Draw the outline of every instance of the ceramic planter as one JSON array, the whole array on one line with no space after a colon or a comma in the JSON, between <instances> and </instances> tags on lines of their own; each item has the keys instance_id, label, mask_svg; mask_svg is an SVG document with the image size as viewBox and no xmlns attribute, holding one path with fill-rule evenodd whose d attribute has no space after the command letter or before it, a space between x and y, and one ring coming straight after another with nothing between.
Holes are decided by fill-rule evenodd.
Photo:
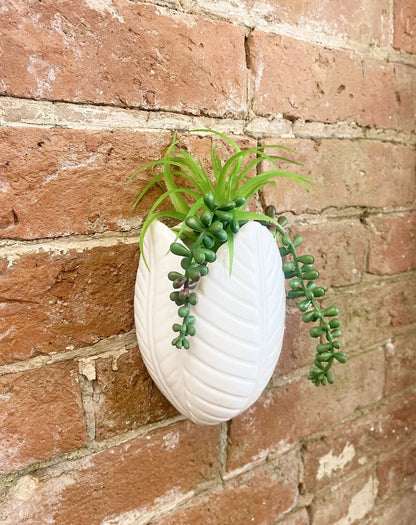
<instances>
[{"instance_id":1,"label":"ceramic planter","mask_svg":"<svg viewBox=\"0 0 416 525\"><path fill-rule=\"evenodd\" d=\"M247 223L235 237L234 260L230 277L228 245L224 245L217 251L217 260L209 266L209 274L198 283L198 304L192 307L195 318L196 335L190 338L190 350L178 350L170 344L173 338L172 324L179 321L176 305L168 299L173 286L167 277L168 272L180 269L180 257L167 252L176 235L162 223L154 221L146 234L143 249L150 271L141 259L138 269L135 292L135 319L137 336L143 359L152 378L162 392L177 410L195 423L209 425L228 420L241 413L257 400L271 377L280 353L284 331L285 303L284 277L281 259L275 240L266 228L255 222Z\"/></svg>"}]
</instances>

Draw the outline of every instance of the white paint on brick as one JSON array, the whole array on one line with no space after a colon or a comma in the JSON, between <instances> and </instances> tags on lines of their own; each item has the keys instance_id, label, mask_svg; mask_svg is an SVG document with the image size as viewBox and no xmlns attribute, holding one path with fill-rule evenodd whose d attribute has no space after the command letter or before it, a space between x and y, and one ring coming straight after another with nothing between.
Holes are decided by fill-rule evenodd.
<instances>
[{"instance_id":1,"label":"white paint on brick","mask_svg":"<svg viewBox=\"0 0 416 525\"><path fill-rule=\"evenodd\" d=\"M120 23L125 23L123 18L116 10L113 4L112 0L85 0L87 5L92 9L97 11L101 13L106 13L106 12L110 14L112 18L116 18Z\"/></svg>"},{"instance_id":2,"label":"white paint on brick","mask_svg":"<svg viewBox=\"0 0 416 525\"><path fill-rule=\"evenodd\" d=\"M377 496L378 486L378 480L372 477L370 478L363 488L353 496L349 505L347 515L338 520L334 525L351 525L363 518L366 514L372 510Z\"/></svg>"},{"instance_id":3,"label":"white paint on brick","mask_svg":"<svg viewBox=\"0 0 416 525\"><path fill-rule=\"evenodd\" d=\"M355 454L355 447L351 444L347 443L339 456L333 455L332 450L327 454L319 458L319 465L316 477L317 480L321 480L326 476L330 478L333 472L344 468L344 466L354 458Z\"/></svg>"}]
</instances>

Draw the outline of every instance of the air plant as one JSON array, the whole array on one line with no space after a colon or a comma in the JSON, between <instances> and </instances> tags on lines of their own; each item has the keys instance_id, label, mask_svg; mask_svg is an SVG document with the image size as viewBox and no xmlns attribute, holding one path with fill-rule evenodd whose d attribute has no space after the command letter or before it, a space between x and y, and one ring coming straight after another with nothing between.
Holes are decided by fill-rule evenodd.
<instances>
[{"instance_id":1,"label":"air plant","mask_svg":"<svg viewBox=\"0 0 416 525\"><path fill-rule=\"evenodd\" d=\"M191 339L196 333L195 318L192 314L192 307L197 303L198 282L209 273L209 264L215 261L218 248L228 242L230 273L232 269L234 246L234 237L248 221L258 221L268 229L278 242L281 256L285 259L283 270L290 289L287 294L290 299L299 299L298 307L305 323L316 323L310 330L311 337L319 339L316 349L315 366L307 377L317 386L335 382L330 370L334 360L345 364L346 354L340 351L340 322L336 305L322 310L318 301L325 293L325 289L315 283L320 274L313 268L314 260L313 255L298 255L296 249L304 241L299 234L291 239L285 229L288 220L282 216L276 218L274 206L268 206L263 214L246 210L247 204L267 184L275 185L277 177L287 177L311 191L312 183L309 177L281 170L277 162L298 163L285 157L272 154L270 150L294 153L286 147L274 145L263 145L242 150L232 139L218 132L209 130L194 130L198 132L212 133L220 137L232 147L234 153L224 162L220 159L216 147L212 146L210 151L213 179L209 177L199 160L195 160L188 152L177 148L176 132L163 158L149 163L139 169L130 177L129 181L142 171L151 169L153 177L138 196L134 204L133 209L156 183L165 188L163 193L152 205L142 227L139 242L142 255L144 238L149 227L156 220L172 220L177 224L171 228L176 234L176 239L170 246L170 251L181 258L181 271L170 271L168 277L174 287L169 299L176 303L181 323L174 323L172 345L179 349L189 350ZM253 175L259 164L267 160L273 168ZM159 210L165 200L170 201L173 209ZM186 185L178 185L180 180Z\"/></svg>"}]
</instances>

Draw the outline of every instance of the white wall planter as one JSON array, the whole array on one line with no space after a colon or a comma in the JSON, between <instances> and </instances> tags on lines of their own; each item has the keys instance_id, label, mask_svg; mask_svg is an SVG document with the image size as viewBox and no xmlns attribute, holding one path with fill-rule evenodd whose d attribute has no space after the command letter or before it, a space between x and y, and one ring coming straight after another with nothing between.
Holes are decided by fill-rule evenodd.
<instances>
[{"instance_id":1,"label":"white wall planter","mask_svg":"<svg viewBox=\"0 0 416 525\"><path fill-rule=\"evenodd\" d=\"M176 235L162 223L155 221L148 230L144 240L144 253L151 272L141 259L138 270L135 291L135 319L137 336L143 359L152 378L162 392L177 410L195 423L209 425L228 420L241 413L257 400L270 379L280 354L284 330L285 304L284 278L281 259L275 240L266 228L255 222L247 223L235 237L234 261L231 276L229 275L228 244L221 246L217 253L217 260L209 266L209 274L198 283L198 304L192 307L196 320L196 335L190 339L190 350L179 350L170 344L173 337L172 324L179 321L176 305L169 298L173 284L166 278L169 271L180 270L180 257L167 252Z\"/></svg>"}]
</instances>

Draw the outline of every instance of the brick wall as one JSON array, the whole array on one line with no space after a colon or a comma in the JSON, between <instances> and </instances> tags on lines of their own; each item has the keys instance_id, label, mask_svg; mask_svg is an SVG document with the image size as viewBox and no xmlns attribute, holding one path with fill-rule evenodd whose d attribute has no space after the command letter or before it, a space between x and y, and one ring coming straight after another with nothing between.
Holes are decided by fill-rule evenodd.
<instances>
[{"instance_id":1,"label":"brick wall","mask_svg":"<svg viewBox=\"0 0 416 525\"><path fill-rule=\"evenodd\" d=\"M415 232L416 10L413 0L222 1L202 0L129 1L125 0L3 0L0 13L0 520L3 524L72 524L343 525L412 525L416 503L416 403L415 326L416 264ZM232 134L244 145L276 142L295 148L302 172L313 175L320 196L309 195L283 180L259 197L263 205L272 203L290 219L291 230L304 234L306 252L315 253L330 300L341 307L349 363L336 369L336 385L317 389L305 379L315 352L294 304L288 303L287 330L282 355L270 385L255 405L230 423L204 428L183 420L162 396L147 375L134 338L132 308L138 237L142 220L157 193L156 188L133 217L129 212L134 199L151 174L145 173L128 187L123 182L136 168L164 153L174 129L210 128ZM190 151L204 158L209 152L210 138L180 135Z\"/></svg>"}]
</instances>

